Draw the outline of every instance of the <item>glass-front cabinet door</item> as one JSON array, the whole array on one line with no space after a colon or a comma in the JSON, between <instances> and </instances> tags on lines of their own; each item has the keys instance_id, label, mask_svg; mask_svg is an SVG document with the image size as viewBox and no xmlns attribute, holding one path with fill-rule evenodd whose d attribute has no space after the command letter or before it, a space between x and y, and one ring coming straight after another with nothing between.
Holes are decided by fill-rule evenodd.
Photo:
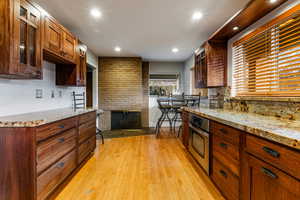
<instances>
[{"instance_id":1,"label":"glass-front cabinet door","mask_svg":"<svg viewBox=\"0 0 300 200\"><path fill-rule=\"evenodd\" d=\"M18 74L23 76L26 78L42 78L42 56L41 33L42 35L41 28L41 12L31 4L24 0L20 0L15 7L16 11L15 12L16 16L15 23L15 50L15 60L18 65Z\"/></svg>"}]
</instances>

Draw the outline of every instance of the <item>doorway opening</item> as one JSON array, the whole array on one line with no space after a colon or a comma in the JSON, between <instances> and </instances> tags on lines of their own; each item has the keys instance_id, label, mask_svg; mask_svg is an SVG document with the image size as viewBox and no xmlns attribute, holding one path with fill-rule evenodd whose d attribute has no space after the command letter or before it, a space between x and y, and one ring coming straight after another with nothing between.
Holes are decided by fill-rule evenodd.
<instances>
[{"instance_id":1,"label":"doorway opening","mask_svg":"<svg viewBox=\"0 0 300 200\"><path fill-rule=\"evenodd\" d=\"M87 107L93 107L93 88L94 90L93 85L93 73L96 68L95 68L91 65L87 64L87 71L86 80L87 78L86 83L86 103Z\"/></svg>"}]
</instances>

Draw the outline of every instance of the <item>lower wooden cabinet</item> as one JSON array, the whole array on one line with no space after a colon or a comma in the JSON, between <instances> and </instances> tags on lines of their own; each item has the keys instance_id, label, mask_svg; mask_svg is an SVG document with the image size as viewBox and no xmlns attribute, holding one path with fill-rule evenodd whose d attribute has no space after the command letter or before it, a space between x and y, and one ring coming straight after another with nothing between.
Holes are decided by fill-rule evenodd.
<instances>
[{"instance_id":1,"label":"lower wooden cabinet","mask_svg":"<svg viewBox=\"0 0 300 200\"><path fill-rule=\"evenodd\" d=\"M225 166L219 161L215 158L213 158L213 165L211 177L214 182L216 185L221 191L224 196L229 200L238 200L239 198L239 178L234 174Z\"/></svg>"},{"instance_id":2,"label":"lower wooden cabinet","mask_svg":"<svg viewBox=\"0 0 300 200\"><path fill-rule=\"evenodd\" d=\"M37 199L39 200L43 200L47 198L62 181L70 175L70 174L76 167L76 152L75 150L70 153L57 162L48 169L37 178Z\"/></svg>"},{"instance_id":3,"label":"lower wooden cabinet","mask_svg":"<svg viewBox=\"0 0 300 200\"><path fill-rule=\"evenodd\" d=\"M88 113L41 126L29 128L0 128L0 161L1 165L0 172L0 179L6 184L0 184L0 200L45 200L52 196L53 192L78 168L82 166L82 162L87 159L94 150L96 146L96 112L94 111Z\"/></svg>"},{"instance_id":4,"label":"lower wooden cabinet","mask_svg":"<svg viewBox=\"0 0 300 200\"><path fill-rule=\"evenodd\" d=\"M269 164L254 157L250 155L247 155L243 177L244 181L243 181L245 190L242 193L244 200L300 200L300 181L295 178L276 168Z\"/></svg>"}]
</instances>

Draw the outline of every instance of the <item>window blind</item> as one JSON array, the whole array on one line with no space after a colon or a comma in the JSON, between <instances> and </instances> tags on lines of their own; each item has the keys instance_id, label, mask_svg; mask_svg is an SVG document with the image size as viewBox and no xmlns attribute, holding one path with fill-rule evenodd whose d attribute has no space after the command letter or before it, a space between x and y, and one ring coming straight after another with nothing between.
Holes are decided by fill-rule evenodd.
<instances>
[{"instance_id":1,"label":"window blind","mask_svg":"<svg viewBox=\"0 0 300 200\"><path fill-rule=\"evenodd\" d=\"M299 6L297 6L296 12L289 13L289 16L284 15L284 18L278 18L278 20L268 24L242 39L234 43L233 48L233 94L236 96L300 96L300 17Z\"/></svg>"}]
</instances>

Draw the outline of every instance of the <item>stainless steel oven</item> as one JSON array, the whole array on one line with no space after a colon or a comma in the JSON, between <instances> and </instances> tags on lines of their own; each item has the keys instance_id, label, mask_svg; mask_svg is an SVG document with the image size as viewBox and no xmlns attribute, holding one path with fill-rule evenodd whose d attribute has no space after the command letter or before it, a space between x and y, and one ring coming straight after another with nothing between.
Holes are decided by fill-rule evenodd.
<instances>
[{"instance_id":1,"label":"stainless steel oven","mask_svg":"<svg viewBox=\"0 0 300 200\"><path fill-rule=\"evenodd\" d=\"M209 173L209 120L198 116L192 115L190 117L189 127L190 131L189 145L188 147L189 151L205 171L208 175Z\"/></svg>"}]
</instances>

